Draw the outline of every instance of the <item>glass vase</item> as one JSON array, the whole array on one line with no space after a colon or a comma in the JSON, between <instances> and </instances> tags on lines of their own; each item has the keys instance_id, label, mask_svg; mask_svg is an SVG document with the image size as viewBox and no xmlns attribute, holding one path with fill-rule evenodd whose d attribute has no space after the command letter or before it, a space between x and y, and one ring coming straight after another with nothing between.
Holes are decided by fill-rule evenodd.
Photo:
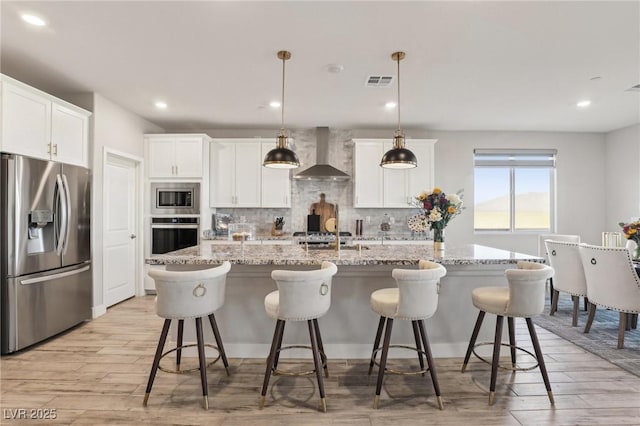
<instances>
[{"instance_id":1,"label":"glass vase","mask_svg":"<svg viewBox=\"0 0 640 426\"><path fill-rule=\"evenodd\" d=\"M433 230L434 250L439 251L444 250L445 246L445 229L434 228Z\"/></svg>"}]
</instances>

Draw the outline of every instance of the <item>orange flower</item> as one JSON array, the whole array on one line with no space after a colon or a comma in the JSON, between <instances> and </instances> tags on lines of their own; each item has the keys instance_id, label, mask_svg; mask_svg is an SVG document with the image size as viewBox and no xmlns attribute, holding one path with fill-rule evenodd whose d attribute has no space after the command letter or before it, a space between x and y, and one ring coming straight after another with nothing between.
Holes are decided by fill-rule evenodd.
<instances>
[{"instance_id":1,"label":"orange flower","mask_svg":"<svg viewBox=\"0 0 640 426\"><path fill-rule=\"evenodd\" d=\"M456 212L456 208L453 206L449 206L447 210L448 210L448 213L452 214Z\"/></svg>"},{"instance_id":2,"label":"orange flower","mask_svg":"<svg viewBox=\"0 0 640 426\"><path fill-rule=\"evenodd\" d=\"M442 192L440 188L439 187L435 187L432 192L432 193L437 195L441 193Z\"/></svg>"}]
</instances>

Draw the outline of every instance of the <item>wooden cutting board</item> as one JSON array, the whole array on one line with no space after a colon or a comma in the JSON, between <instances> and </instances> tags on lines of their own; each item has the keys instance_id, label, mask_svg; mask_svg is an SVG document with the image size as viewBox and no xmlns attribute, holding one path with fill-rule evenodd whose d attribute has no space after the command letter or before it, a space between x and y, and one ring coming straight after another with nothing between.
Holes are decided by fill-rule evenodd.
<instances>
[{"instance_id":1,"label":"wooden cutting board","mask_svg":"<svg viewBox=\"0 0 640 426\"><path fill-rule=\"evenodd\" d=\"M325 202L325 194L321 193L319 202L312 203L310 206L309 213L313 214L315 209L315 214L320 216L320 232L329 232L326 228L326 224L328 219L336 217L335 210L335 205L331 203Z\"/></svg>"}]
</instances>

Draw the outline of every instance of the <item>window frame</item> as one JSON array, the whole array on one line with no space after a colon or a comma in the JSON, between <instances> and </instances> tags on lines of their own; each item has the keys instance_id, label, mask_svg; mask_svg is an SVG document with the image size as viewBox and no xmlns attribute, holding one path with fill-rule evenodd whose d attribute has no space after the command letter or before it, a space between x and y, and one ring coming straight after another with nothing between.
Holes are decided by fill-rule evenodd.
<instances>
[{"instance_id":1,"label":"window frame","mask_svg":"<svg viewBox=\"0 0 640 426\"><path fill-rule=\"evenodd\" d=\"M474 203L474 234L538 234L542 232L555 233L556 228L556 168L557 150L553 149L474 149L474 199L475 197L475 173L477 168L503 168L509 170L509 229L500 228L492 229L478 229L475 225L475 199ZM515 225L516 217L516 199L515 195L516 169L524 168L549 169L549 212L550 218L549 228L525 229L516 229Z\"/></svg>"}]
</instances>

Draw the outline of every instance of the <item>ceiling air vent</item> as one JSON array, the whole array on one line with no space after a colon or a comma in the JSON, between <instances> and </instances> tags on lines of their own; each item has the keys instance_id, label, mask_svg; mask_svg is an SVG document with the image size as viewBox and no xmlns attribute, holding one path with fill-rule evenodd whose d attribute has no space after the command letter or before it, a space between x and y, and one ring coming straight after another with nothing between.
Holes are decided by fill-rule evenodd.
<instances>
[{"instance_id":1,"label":"ceiling air vent","mask_svg":"<svg viewBox=\"0 0 640 426\"><path fill-rule=\"evenodd\" d=\"M366 87L389 87L392 83L394 79L394 76L383 75L372 75L368 76L365 84Z\"/></svg>"},{"instance_id":2,"label":"ceiling air vent","mask_svg":"<svg viewBox=\"0 0 640 426\"><path fill-rule=\"evenodd\" d=\"M626 90L627 91L631 91L640 92L640 84L637 84L633 86Z\"/></svg>"}]
</instances>

